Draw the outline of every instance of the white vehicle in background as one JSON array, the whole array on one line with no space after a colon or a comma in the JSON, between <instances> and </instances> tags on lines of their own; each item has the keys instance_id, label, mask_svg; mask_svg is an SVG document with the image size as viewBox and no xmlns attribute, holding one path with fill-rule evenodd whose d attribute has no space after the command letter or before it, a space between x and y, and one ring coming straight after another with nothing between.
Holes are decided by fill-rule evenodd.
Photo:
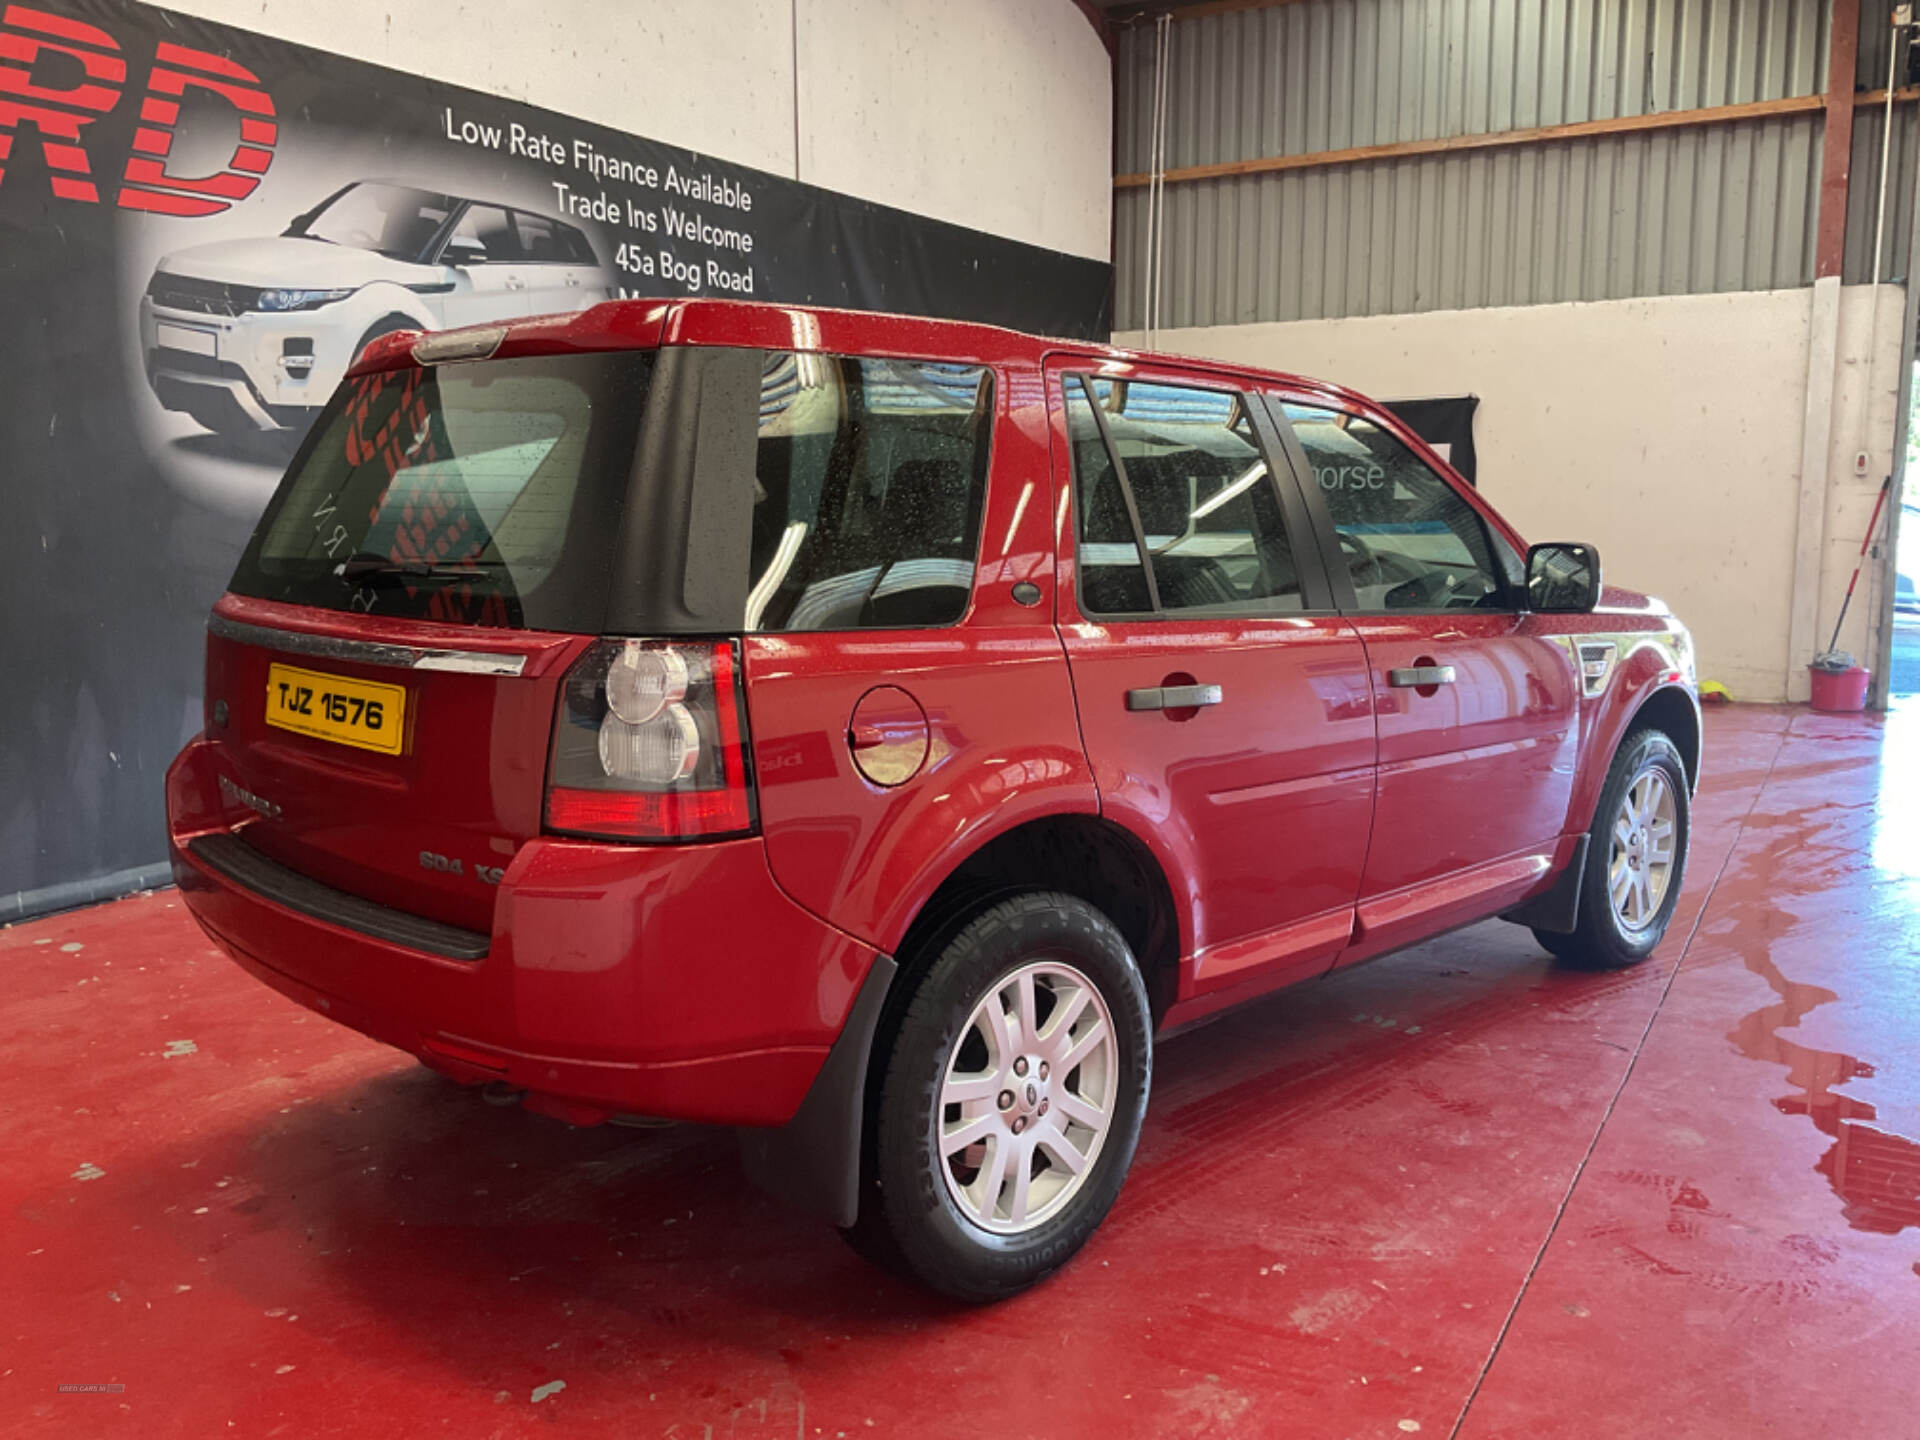
<instances>
[{"instance_id":1,"label":"white vehicle in background","mask_svg":"<svg viewBox=\"0 0 1920 1440\"><path fill-rule=\"evenodd\" d=\"M140 324L146 376L163 408L188 414L207 430L229 434L303 428L330 396L354 358L370 339L400 329L436 330L485 321L583 309L616 293L585 232L553 217L392 181L350 183L298 217L280 235L209 243L162 256L140 303Z\"/></svg>"}]
</instances>

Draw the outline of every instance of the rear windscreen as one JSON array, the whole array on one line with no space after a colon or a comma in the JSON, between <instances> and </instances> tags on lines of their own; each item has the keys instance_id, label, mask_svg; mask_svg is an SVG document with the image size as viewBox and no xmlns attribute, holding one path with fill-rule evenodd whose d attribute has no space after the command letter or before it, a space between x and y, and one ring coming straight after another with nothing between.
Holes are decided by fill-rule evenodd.
<instances>
[{"instance_id":1,"label":"rear windscreen","mask_svg":"<svg viewBox=\"0 0 1920 1440\"><path fill-rule=\"evenodd\" d=\"M507 360L383 372L348 380L325 409L249 543L230 588L241 595L322 608L455 623L584 632L600 629L654 357L649 351Z\"/></svg>"}]
</instances>

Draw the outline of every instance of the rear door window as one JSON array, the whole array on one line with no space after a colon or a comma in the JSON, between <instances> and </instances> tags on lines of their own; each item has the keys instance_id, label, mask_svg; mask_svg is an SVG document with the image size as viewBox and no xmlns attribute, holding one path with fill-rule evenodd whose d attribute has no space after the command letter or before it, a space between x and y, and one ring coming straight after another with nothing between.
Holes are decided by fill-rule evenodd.
<instances>
[{"instance_id":1,"label":"rear door window","mask_svg":"<svg viewBox=\"0 0 1920 1440\"><path fill-rule=\"evenodd\" d=\"M746 628L766 632L941 626L960 620L971 596L988 467L993 406L992 374L983 366L771 352L764 361L760 394Z\"/></svg>"},{"instance_id":2,"label":"rear door window","mask_svg":"<svg viewBox=\"0 0 1920 1440\"><path fill-rule=\"evenodd\" d=\"M566 260L555 222L548 218L523 212L516 212L515 219L523 250L529 262L550 263Z\"/></svg>"},{"instance_id":3,"label":"rear door window","mask_svg":"<svg viewBox=\"0 0 1920 1440\"><path fill-rule=\"evenodd\" d=\"M348 380L325 409L244 553L231 587L238 594L321 608L471 624L592 632L601 624L654 357L648 352L507 360L383 372Z\"/></svg>"},{"instance_id":4,"label":"rear door window","mask_svg":"<svg viewBox=\"0 0 1920 1440\"><path fill-rule=\"evenodd\" d=\"M562 224L557 227L564 259L571 263L597 266L598 261L591 244L584 232L573 226Z\"/></svg>"},{"instance_id":5,"label":"rear door window","mask_svg":"<svg viewBox=\"0 0 1920 1440\"><path fill-rule=\"evenodd\" d=\"M1302 610L1305 600L1272 474L1252 425L1245 398L1237 393L1152 382L1067 375L1065 400L1077 495L1079 600L1086 614L1115 615L1193 610L1264 614Z\"/></svg>"}]
</instances>

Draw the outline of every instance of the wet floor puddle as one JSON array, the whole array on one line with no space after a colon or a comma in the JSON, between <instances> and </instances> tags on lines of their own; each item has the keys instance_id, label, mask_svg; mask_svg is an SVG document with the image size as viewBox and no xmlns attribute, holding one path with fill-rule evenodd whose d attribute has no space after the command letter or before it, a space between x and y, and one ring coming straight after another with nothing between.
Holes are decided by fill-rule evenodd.
<instances>
[{"instance_id":1,"label":"wet floor puddle","mask_svg":"<svg viewBox=\"0 0 1920 1440\"><path fill-rule=\"evenodd\" d=\"M1777 1032L1797 1026L1807 1013L1838 998L1831 990L1787 980L1766 957L1747 956L1747 967L1774 988L1778 1001L1748 1014L1729 1036L1741 1054L1751 1059L1783 1065L1796 1092L1772 1101L1781 1114L1803 1116L1834 1142L1815 1164L1841 1201L1845 1218L1853 1229L1892 1235L1909 1226L1920 1227L1920 1143L1867 1122L1879 1119L1874 1105L1839 1092L1850 1081L1875 1075L1874 1065L1847 1054L1810 1048L1784 1038Z\"/></svg>"},{"instance_id":2,"label":"wet floor puddle","mask_svg":"<svg viewBox=\"0 0 1920 1440\"><path fill-rule=\"evenodd\" d=\"M1745 1058L1784 1067L1794 1091L1772 1101L1780 1114L1803 1117L1834 1142L1815 1164L1840 1200L1846 1222L1856 1230L1889 1235L1920 1225L1920 1142L1873 1123L1879 1119L1875 1105L1841 1092L1844 1085L1876 1074L1873 1063L1848 1054L1809 1047L1783 1036L1814 1010L1839 998L1833 990L1788 979L1770 956L1773 934L1793 922L1791 915L1771 906L1739 924L1727 940L1736 947L1745 966L1771 988L1776 999L1743 1017L1727 1037ZM1814 815L1804 813L1772 819L1756 817L1750 825L1784 827L1760 851L1756 872L1774 877L1800 876L1790 889L1806 894L1821 887L1822 867L1811 863L1809 851L1822 848L1814 833Z\"/></svg>"}]
</instances>

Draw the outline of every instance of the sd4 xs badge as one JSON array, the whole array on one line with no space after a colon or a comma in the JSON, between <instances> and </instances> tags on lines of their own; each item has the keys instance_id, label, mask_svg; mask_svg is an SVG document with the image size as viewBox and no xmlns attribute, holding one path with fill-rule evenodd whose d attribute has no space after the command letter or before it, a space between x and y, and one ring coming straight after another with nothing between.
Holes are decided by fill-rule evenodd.
<instances>
[{"instance_id":1,"label":"sd4 xs badge","mask_svg":"<svg viewBox=\"0 0 1920 1440\"><path fill-rule=\"evenodd\" d=\"M418 853L421 868L454 875L464 875L467 871L461 860L424 850ZM471 873L485 884L498 885L503 878L504 868L476 863L471 866Z\"/></svg>"}]
</instances>

